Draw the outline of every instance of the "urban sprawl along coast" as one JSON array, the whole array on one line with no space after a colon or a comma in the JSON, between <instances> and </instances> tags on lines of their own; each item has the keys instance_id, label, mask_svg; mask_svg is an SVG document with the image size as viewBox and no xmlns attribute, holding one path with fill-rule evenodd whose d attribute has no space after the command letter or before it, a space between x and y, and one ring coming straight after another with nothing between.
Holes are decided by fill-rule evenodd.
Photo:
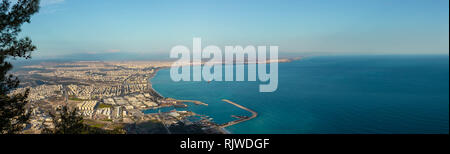
<instances>
[{"instance_id":1,"label":"urban sprawl along coast","mask_svg":"<svg viewBox=\"0 0 450 154\"><path fill-rule=\"evenodd\" d=\"M21 88L16 89L12 93L24 92L26 89L30 89L28 109L31 114L30 123L23 132L26 133L40 133L44 128L53 127L52 119L48 113L55 111L63 106L67 106L71 108L76 108L86 123L94 127L105 129L122 129L129 133L171 133L170 130L180 131L180 133L219 133L224 132L219 127L212 123L208 117L198 115L189 111L179 111L173 110L169 112L164 112L149 114L144 114L142 110L151 109L156 109L166 107L186 107L185 102L192 102L197 105L208 105L199 101L181 100L177 100L163 97L153 90L149 78L155 75L158 69L171 66L171 62L111 62L89 61L81 61L79 62L55 63L42 63L37 65L25 66L13 73L21 79ZM193 121L186 118L196 116L197 120ZM175 128L167 130L166 127Z\"/></svg>"},{"instance_id":2,"label":"urban sprawl along coast","mask_svg":"<svg viewBox=\"0 0 450 154\"><path fill-rule=\"evenodd\" d=\"M173 62L167 61L110 61L106 62L100 61L79 61L77 62L45 62L35 65L24 66L15 71L14 75L18 76L21 81L21 87L11 92L14 93L23 93L26 89L30 89L28 109L31 114L30 123L23 132L26 133L40 133L45 128L53 128L52 118L48 113L55 112L63 106L67 106L72 109L76 108L87 124L94 127L110 130L119 129L123 130L127 133L229 133L222 128L255 118L258 113L227 100L225 101L252 113L252 117L242 116L234 116L238 119L224 124L215 124L210 117L194 113L190 111L177 111L176 108L182 108L187 107L186 101L196 105L209 105L195 100L178 100L171 98L166 98L162 96L153 89L149 79L153 77L159 69L170 67ZM158 109L165 107L175 107L175 110L167 112L161 112ZM145 114L143 110L151 109L159 111L154 113ZM292 59L281 59L277 62L288 62Z\"/></svg>"}]
</instances>

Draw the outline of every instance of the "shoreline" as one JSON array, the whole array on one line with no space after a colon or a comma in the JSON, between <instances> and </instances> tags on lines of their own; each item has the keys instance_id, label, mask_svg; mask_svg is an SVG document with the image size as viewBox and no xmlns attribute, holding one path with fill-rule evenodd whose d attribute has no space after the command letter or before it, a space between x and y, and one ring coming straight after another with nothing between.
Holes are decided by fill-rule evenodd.
<instances>
[{"instance_id":1,"label":"shoreline","mask_svg":"<svg viewBox=\"0 0 450 154\"><path fill-rule=\"evenodd\" d=\"M231 101L227 99L222 99L222 101L226 102L246 111L252 113L252 116L248 117L242 116L244 117L238 116L236 116L237 120L230 121L224 124L218 124L214 122L211 123L213 123L217 126L217 130L223 134L233 134L228 130L225 128L227 127L241 123L255 118L258 116L258 113L248 108ZM157 74L160 70L164 69L168 69L171 67L169 66L161 66L163 67L156 68L154 73L149 77L148 82L149 82L151 86L150 87L151 91L155 92L160 98L167 99L167 98L162 95L157 91L153 88L153 84L151 81ZM191 102L197 105L203 105L208 106L208 104L195 100L179 100L175 98L173 98L177 103L181 103L187 106L184 102ZM295 58L289 58L279 59L274 62L280 63L288 63L294 61L299 60L303 57L299 57ZM251 63L243 62L245 63L224 64L222 65L242 65L257 64L261 64L259 63ZM199 65L204 66L204 63L198 64L188 63L190 64L184 64L181 66L187 66L185 65L193 66L197 66ZM275 61L271 61L267 60L269 61L264 62L264 64L269 64Z\"/></svg>"},{"instance_id":2,"label":"shoreline","mask_svg":"<svg viewBox=\"0 0 450 154\"><path fill-rule=\"evenodd\" d=\"M158 71L162 69L167 69L171 67L159 67L161 68L156 68L154 73L149 77L148 81L150 85L150 90L157 94L160 98L164 99L168 99L162 95L156 90L153 87L153 82L152 84L151 79L155 77L157 75ZM181 103L187 106L185 103L187 102L191 102L197 105L202 105L207 106L209 105L200 101L194 100L181 100L173 98L177 103ZM221 127L217 127L217 132L220 132L222 134L233 134L228 130L226 129ZM213 124L217 126L219 124L212 122ZM198 113L194 113L197 114L198 116ZM172 106L175 107L175 105Z\"/></svg>"}]
</instances>

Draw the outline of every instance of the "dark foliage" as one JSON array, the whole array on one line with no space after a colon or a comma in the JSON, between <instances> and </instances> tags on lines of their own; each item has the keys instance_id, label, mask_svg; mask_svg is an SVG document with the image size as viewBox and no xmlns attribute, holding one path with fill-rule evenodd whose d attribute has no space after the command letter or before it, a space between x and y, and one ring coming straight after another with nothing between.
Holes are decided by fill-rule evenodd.
<instances>
[{"instance_id":1,"label":"dark foliage","mask_svg":"<svg viewBox=\"0 0 450 154\"><path fill-rule=\"evenodd\" d=\"M0 3L0 134L10 134L20 132L23 128L29 118L29 114L25 112L26 99L28 95L28 91L22 94L8 95L8 93L19 85L19 79L8 73L13 67L11 63L6 60L10 59L23 58L27 59L31 58L31 52L37 48L32 43L31 39L27 37L23 38L18 38L18 35L21 31L21 25L24 23L29 23L31 15L37 13L39 9L39 0L18 0L13 6L9 0L2 0Z\"/></svg>"},{"instance_id":2,"label":"dark foliage","mask_svg":"<svg viewBox=\"0 0 450 154\"><path fill-rule=\"evenodd\" d=\"M65 106L60 109L56 110L58 111L54 113L49 113L53 121L54 128L50 129L51 128L46 128L43 133L52 134L81 134L85 128L86 127L83 123L83 119L81 116L77 115L77 110L75 109L71 111L69 111L68 107Z\"/></svg>"},{"instance_id":3,"label":"dark foliage","mask_svg":"<svg viewBox=\"0 0 450 154\"><path fill-rule=\"evenodd\" d=\"M100 128L90 127L90 126L83 123L83 119L82 117L78 115L77 110L76 108L72 110L70 110L67 106L63 106L63 107L59 109L54 113L50 113L51 118L52 117L54 128L45 128L43 132L43 133L48 134L117 134L124 133L120 129L109 131L111 130L105 130Z\"/></svg>"}]
</instances>

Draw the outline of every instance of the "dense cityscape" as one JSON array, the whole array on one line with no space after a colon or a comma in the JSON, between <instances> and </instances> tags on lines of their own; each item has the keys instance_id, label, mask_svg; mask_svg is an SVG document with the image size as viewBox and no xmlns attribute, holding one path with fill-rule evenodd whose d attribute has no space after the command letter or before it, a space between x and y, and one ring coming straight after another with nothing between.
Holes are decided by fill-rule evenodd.
<instances>
[{"instance_id":1,"label":"dense cityscape","mask_svg":"<svg viewBox=\"0 0 450 154\"><path fill-rule=\"evenodd\" d=\"M177 111L176 109L168 112L160 112L148 114L142 112L147 109L157 109L167 107L175 107L182 108L187 106L184 102L192 102L197 105L208 105L199 101L181 100L177 100L163 97L153 90L149 78L153 77L158 69L170 66L171 62L109 62L88 61L84 62L50 63L43 63L36 65L25 66L19 69L14 74L20 78L22 82L20 87L11 93L23 93L26 89L30 89L28 109L31 114L30 122L22 133L40 133L45 128L53 128L52 118L47 114L55 111L63 106L67 106L73 109L77 109L78 112L90 126L108 130L120 129L128 133L173 133L169 128L179 128L185 133L225 133L219 126L211 121L209 117L199 115L190 111ZM201 129L194 129L190 132L189 126ZM143 124L141 128L139 124Z\"/></svg>"}]
</instances>

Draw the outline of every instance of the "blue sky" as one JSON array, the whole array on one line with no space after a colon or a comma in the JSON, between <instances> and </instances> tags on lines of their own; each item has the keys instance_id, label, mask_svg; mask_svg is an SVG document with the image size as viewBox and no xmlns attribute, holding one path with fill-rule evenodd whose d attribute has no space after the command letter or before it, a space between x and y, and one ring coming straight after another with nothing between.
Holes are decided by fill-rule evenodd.
<instances>
[{"instance_id":1,"label":"blue sky","mask_svg":"<svg viewBox=\"0 0 450 154\"><path fill-rule=\"evenodd\" d=\"M30 36L38 47L35 57L44 57L86 53L92 54L125 52L134 53L169 54L170 49L176 45L192 46L192 37L201 37L204 45L217 45L222 47L226 45L280 45L280 52L291 53L342 53L373 54L404 54L449 53L449 0L443 0L188 0L42 0L40 12L32 18L32 23L23 26L23 35Z\"/></svg>"}]
</instances>

